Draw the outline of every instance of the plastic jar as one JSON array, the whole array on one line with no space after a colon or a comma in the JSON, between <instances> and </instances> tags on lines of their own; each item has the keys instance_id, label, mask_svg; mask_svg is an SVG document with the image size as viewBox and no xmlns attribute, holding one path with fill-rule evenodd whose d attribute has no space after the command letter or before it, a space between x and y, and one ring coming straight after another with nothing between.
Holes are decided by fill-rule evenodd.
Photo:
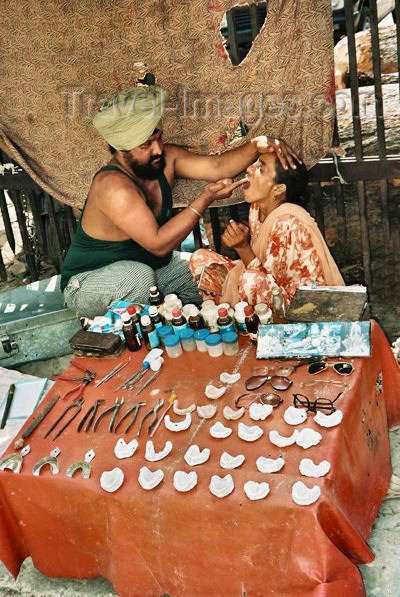
<instances>
[{"instance_id":1,"label":"plastic jar","mask_svg":"<svg viewBox=\"0 0 400 597\"><path fill-rule=\"evenodd\" d=\"M272 323L272 311L268 306L268 305L264 303L260 303L256 305L255 305L254 309L255 313L259 316L260 324L266 325L264 324Z\"/></svg>"},{"instance_id":2,"label":"plastic jar","mask_svg":"<svg viewBox=\"0 0 400 597\"><path fill-rule=\"evenodd\" d=\"M222 335L222 343L223 353L228 356L236 355L239 351L238 336L235 332L227 332Z\"/></svg>"},{"instance_id":3,"label":"plastic jar","mask_svg":"<svg viewBox=\"0 0 400 597\"><path fill-rule=\"evenodd\" d=\"M178 357L182 355L182 349L179 338L174 334L169 334L164 339L164 344L167 353L170 358L174 358Z\"/></svg>"},{"instance_id":4,"label":"plastic jar","mask_svg":"<svg viewBox=\"0 0 400 597\"><path fill-rule=\"evenodd\" d=\"M223 355L222 340L220 334L212 333L207 336L205 340L206 345L209 356L216 357Z\"/></svg>"},{"instance_id":5,"label":"plastic jar","mask_svg":"<svg viewBox=\"0 0 400 597\"><path fill-rule=\"evenodd\" d=\"M204 307L204 303L200 312L203 318L205 323L212 333L214 332L218 332L219 329L217 325L218 314L218 310L215 305L211 306Z\"/></svg>"},{"instance_id":6,"label":"plastic jar","mask_svg":"<svg viewBox=\"0 0 400 597\"><path fill-rule=\"evenodd\" d=\"M194 332L195 331L190 328L185 328L179 332L179 339L180 339L183 350L188 352L196 350L196 343L194 339Z\"/></svg>"},{"instance_id":7,"label":"plastic jar","mask_svg":"<svg viewBox=\"0 0 400 597\"><path fill-rule=\"evenodd\" d=\"M162 344L164 344L164 341L165 337L169 335L174 333L172 326L168 325L162 325L156 330Z\"/></svg>"},{"instance_id":8,"label":"plastic jar","mask_svg":"<svg viewBox=\"0 0 400 597\"><path fill-rule=\"evenodd\" d=\"M200 352L207 352L207 348L205 340L210 335L210 331L207 329L201 329L194 332L194 338L196 343L197 349Z\"/></svg>"},{"instance_id":9,"label":"plastic jar","mask_svg":"<svg viewBox=\"0 0 400 597\"><path fill-rule=\"evenodd\" d=\"M190 310L194 307L196 307L196 305L192 304L188 303L190 304L185 304L182 308L182 312L186 318L187 319L189 319L190 314Z\"/></svg>"}]
</instances>

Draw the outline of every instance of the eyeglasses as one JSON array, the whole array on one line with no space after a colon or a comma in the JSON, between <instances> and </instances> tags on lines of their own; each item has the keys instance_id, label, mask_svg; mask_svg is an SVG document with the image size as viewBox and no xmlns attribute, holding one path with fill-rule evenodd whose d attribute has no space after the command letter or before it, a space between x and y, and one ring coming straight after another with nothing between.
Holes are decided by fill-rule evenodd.
<instances>
[{"instance_id":1,"label":"eyeglasses","mask_svg":"<svg viewBox=\"0 0 400 597\"><path fill-rule=\"evenodd\" d=\"M306 408L307 412L311 412L315 413L319 410L322 411L326 411L331 415L336 409L334 404L343 393L344 392L340 392L334 400L330 400L326 398L319 398L314 401L310 401L308 397L304 395L300 394L294 394L293 397L294 398L293 402L295 407L298 408L302 407Z\"/></svg>"},{"instance_id":2,"label":"eyeglasses","mask_svg":"<svg viewBox=\"0 0 400 597\"><path fill-rule=\"evenodd\" d=\"M333 367L337 374L344 375L344 376L349 375L353 372L354 368L351 364L346 362L328 363L325 361L319 361L313 363L309 365L308 370L308 374L315 375L325 370L329 367Z\"/></svg>"},{"instance_id":3,"label":"eyeglasses","mask_svg":"<svg viewBox=\"0 0 400 597\"><path fill-rule=\"evenodd\" d=\"M280 375L255 375L246 380L245 385L246 389L252 391L256 390L263 386L265 383L269 382L274 389L279 391L283 391L288 389L293 383L288 377Z\"/></svg>"},{"instance_id":4,"label":"eyeglasses","mask_svg":"<svg viewBox=\"0 0 400 597\"><path fill-rule=\"evenodd\" d=\"M284 400L278 395L273 393L266 394L258 393L247 393L238 397L235 401L235 406L238 408L244 407L245 408L249 408L251 404L258 401L262 404L266 405L267 404L273 406L273 408L277 408Z\"/></svg>"},{"instance_id":5,"label":"eyeglasses","mask_svg":"<svg viewBox=\"0 0 400 597\"><path fill-rule=\"evenodd\" d=\"M302 359L297 362L293 364L288 363L272 365L262 366L253 367L252 370L255 376L269 375L288 376L290 375L300 367L304 366L311 363L318 361L317 357L307 357L309 358Z\"/></svg>"}]
</instances>

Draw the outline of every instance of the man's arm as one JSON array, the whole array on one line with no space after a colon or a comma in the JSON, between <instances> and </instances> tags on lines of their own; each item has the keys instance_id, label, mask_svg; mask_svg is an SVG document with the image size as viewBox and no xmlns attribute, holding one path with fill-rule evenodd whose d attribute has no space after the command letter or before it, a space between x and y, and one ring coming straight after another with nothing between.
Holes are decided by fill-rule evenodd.
<instances>
[{"instance_id":1,"label":"man's arm","mask_svg":"<svg viewBox=\"0 0 400 597\"><path fill-rule=\"evenodd\" d=\"M164 256L179 245L186 237L199 219L196 211L201 214L214 200L227 198L241 182L237 181L233 183L228 179L207 185L204 190L191 204L191 208L186 208L160 227L157 222L152 211L147 205L144 197L132 182L127 180L120 181L117 187L111 187L103 194L98 207L113 223L119 229L145 249L157 256Z\"/></svg>"},{"instance_id":2,"label":"man's arm","mask_svg":"<svg viewBox=\"0 0 400 597\"><path fill-rule=\"evenodd\" d=\"M294 167L292 156L299 158L284 141L264 136L259 136L239 147L234 148L221 154L211 155L202 155L190 152L178 146L169 146L168 151L174 160L175 175L180 178L199 179L211 181L215 181L226 177L231 178L241 173L252 163L257 159L260 153L276 153L284 168L287 168L288 162L291 167Z\"/></svg>"}]
</instances>

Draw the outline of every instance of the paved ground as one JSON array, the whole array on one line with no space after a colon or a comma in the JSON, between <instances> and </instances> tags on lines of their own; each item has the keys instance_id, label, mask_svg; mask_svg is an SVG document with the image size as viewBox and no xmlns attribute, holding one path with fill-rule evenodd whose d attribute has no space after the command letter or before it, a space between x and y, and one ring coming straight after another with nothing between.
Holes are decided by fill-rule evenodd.
<instances>
[{"instance_id":1,"label":"paved ground","mask_svg":"<svg viewBox=\"0 0 400 597\"><path fill-rule=\"evenodd\" d=\"M376 555L375 561L371 564L360 567L364 580L368 597L400 597L400 499L385 501L373 528L369 543ZM111 585L102 578L87 580L63 579L55 579L46 577L36 570L30 558L24 562L16 582L0 562L0 597L13 596L36 597L84 597L88 596L105 597L116 595ZM71 357L63 357L50 360L45 363L25 365L21 370L27 373L35 375L47 375L61 373L68 363ZM392 450L392 461L394 473L400 476L400 429L396 429L390 432L390 439Z\"/></svg>"}]
</instances>

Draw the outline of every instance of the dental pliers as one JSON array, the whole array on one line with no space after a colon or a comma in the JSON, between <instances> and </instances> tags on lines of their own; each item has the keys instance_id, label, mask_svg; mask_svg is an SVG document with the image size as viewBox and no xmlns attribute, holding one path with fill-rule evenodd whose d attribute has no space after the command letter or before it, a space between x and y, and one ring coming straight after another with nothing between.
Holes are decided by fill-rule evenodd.
<instances>
[{"instance_id":1,"label":"dental pliers","mask_svg":"<svg viewBox=\"0 0 400 597\"><path fill-rule=\"evenodd\" d=\"M120 420L117 424L114 429L114 433L118 433L117 432L124 420L125 420L130 416L132 415L132 419L130 423L128 425L124 433L128 433L129 431L133 426L136 420L140 407L146 404L145 400L142 402L138 402L134 404Z\"/></svg>"},{"instance_id":2,"label":"dental pliers","mask_svg":"<svg viewBox=\"0 0 400 597\"><path fill-rule=\"evenodd\" d=\"M94 404L88 410L79 424L76 431L80 432L83 428L85 424L86 420L87 422L86 426L84 430L83 431L88 432L96 416L98 408L101 404L105 402L105 400L102 399L96 400Z\"/></svg>"},{"instance_id":3,"label":"dental pliers","mask_svg":"<svg viewBox=\"0 0 400 597\"><path fill-rule=\"evenodd\" d=\"M155 405L154 407L153 407L146 413L145 414L141 420L137 434L137 436L139 436L144 422L151 414L153 414L153 418L148 428L148 434L156 423L158 417L157 413L159 409L163 406L164 402L164 400L163 399L159 399Z\"/></svg>"},{"instance_id":4,"label":"dental pliers","mask_svg":"<svg viewBox=\"0 0 400 597\"><path fill-rule=\"evenodd\" d=\"M124 402L124 398L122 398L120 402L117 397L115 404L111 407L107 409L102 413L98 417L94 425L93 429L94 433L97 429L101 420L109 414L113 413L109 425L108 429L111 433L113 430L114 424L119 411L122 406Z\"/></svg>"},{"instance_id":5,"label":"dental pliers","mask_svg":"<svg viewBox=\"0 0 400 597\"><path fill-rule=\"evenodd\" d=\"M83 402L84 402L84 397L80 397L76 399L70 404L53 424L46 433L44 437L46 438L57 426L61 421L70 409L76 409L76 410L64 425L61 427L53 438L54 441L66 428L75 418L81 411Z\"/></svg>"},{"instance_id":6,"label":"dental pliers","mask_svg":"<svg viewBox=\"0 0 400 597\"><path fill-rule=\"evenodd\" d=\"M58 376L58 380L72 381L81 382L70 390L66 392L62 398L62 400L65 400L73 394L77 392L77 397L81 396L86 386L92 382L96 377L96 373L89 370L73 361L71 364L72 365L86 374L81 377L74 377L66 376L62 375Z\"/></svg>"}]
</instances>

